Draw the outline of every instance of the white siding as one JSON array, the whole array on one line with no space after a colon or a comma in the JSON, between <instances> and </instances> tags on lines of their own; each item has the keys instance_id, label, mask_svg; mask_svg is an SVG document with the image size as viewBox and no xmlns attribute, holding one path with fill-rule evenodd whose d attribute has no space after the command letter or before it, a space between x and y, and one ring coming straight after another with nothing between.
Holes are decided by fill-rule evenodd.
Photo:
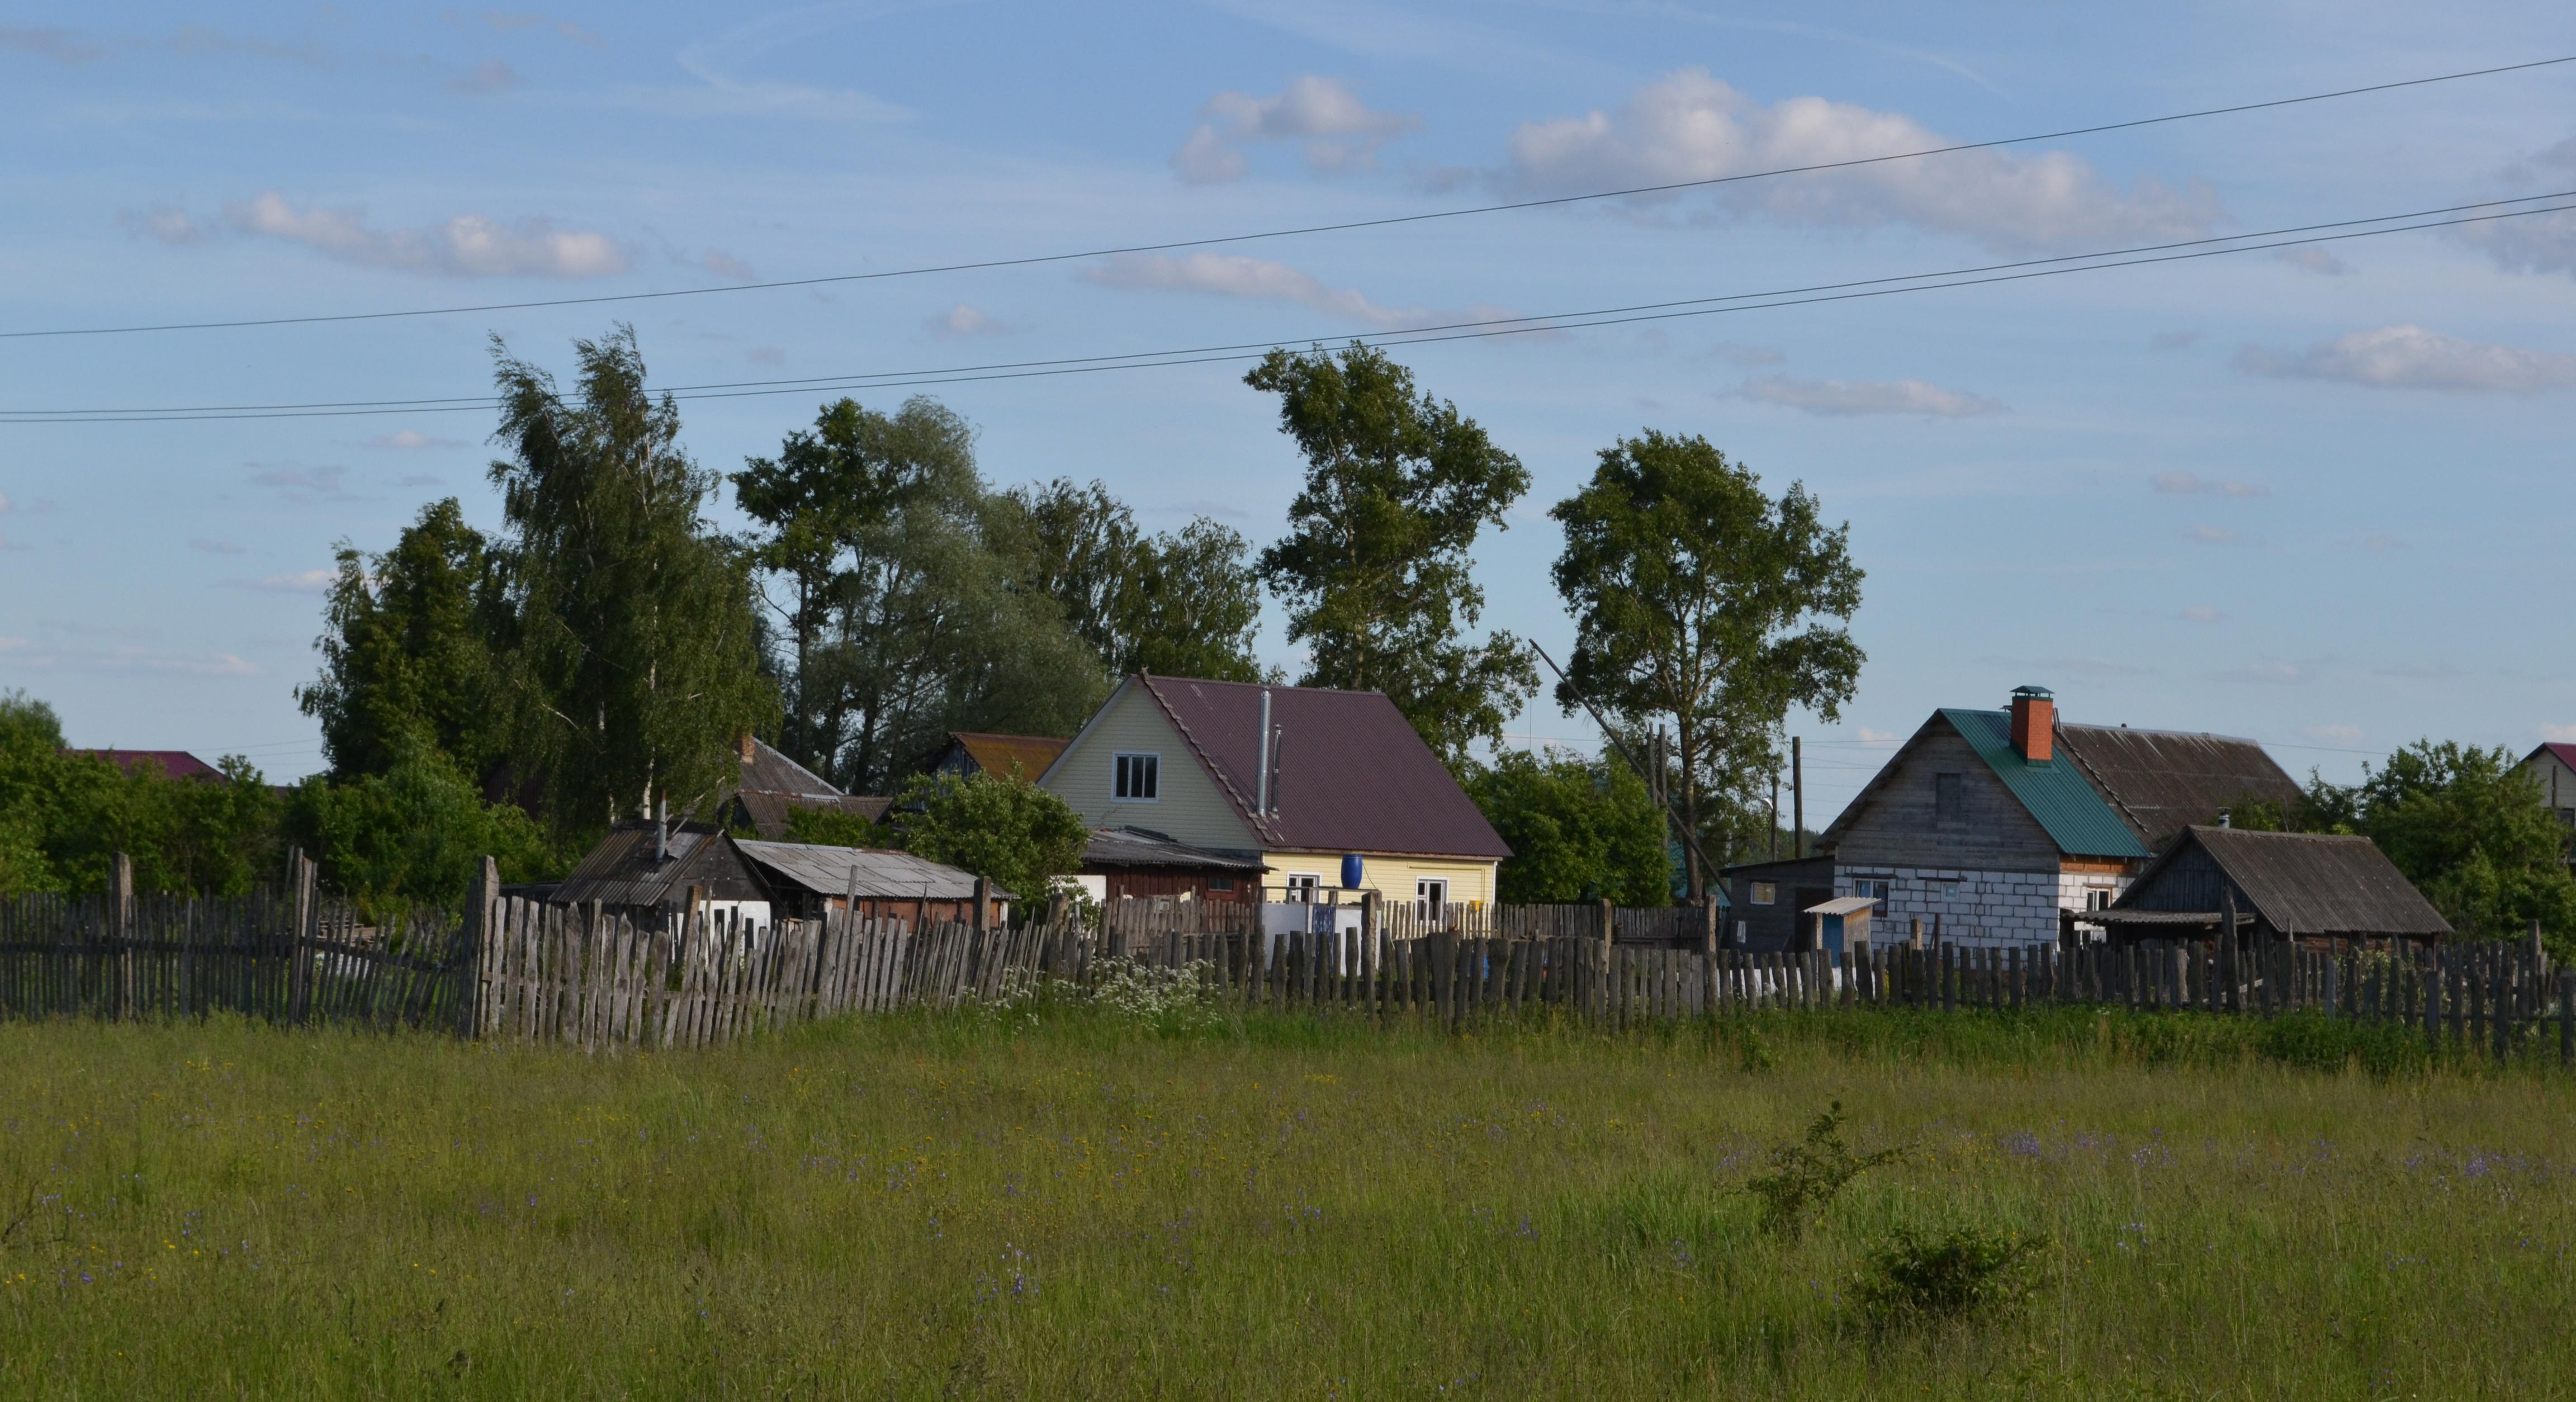
<instances>
[{"instance_id":1,"label":"white siding","mask_svg":"<svg viewBox=\"0 0 2576 1402\"><path fill-rule=\"evenodd\" d=\"M1161 832L1183 843L1216 849L1253 850L1260 844L1152 698L1131 681L1122 684L1096 718L1050 769L1042 785L1062 798L1094 828L1130 826ZM1114 797L1114 755L1139 752L1159 754L1158 798L1150 802L1120 801Z\"/></svg>"}]
</instances>

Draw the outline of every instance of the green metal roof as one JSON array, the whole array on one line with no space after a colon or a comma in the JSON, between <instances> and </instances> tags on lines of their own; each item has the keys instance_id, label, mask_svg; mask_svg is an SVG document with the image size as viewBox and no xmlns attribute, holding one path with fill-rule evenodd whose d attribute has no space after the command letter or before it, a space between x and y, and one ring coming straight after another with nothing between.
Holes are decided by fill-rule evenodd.
<instances>
[{"instance_id":1,"label":"green metal roof","mask_svg":"<svg viewBox=\"0 0 2576 1402\"><path fill-rule=\"evenodd\" d=\"M2082 774L2070 756L2035 764L2025 761L2012 746L2008 712L1945 708L1940 712L1972 746L2066 855L2131 858L2153 855Z\"/></svg>"}]
</instances>

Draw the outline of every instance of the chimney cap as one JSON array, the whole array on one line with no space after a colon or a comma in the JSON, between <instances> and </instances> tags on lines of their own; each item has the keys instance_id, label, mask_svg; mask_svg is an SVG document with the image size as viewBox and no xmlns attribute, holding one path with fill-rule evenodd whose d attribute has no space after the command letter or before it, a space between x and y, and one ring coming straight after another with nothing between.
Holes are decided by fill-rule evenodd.
<instances>
[{"instance_id":1,"label":"chimney cap","mask_svg":"<svg viewBox=\"0 0 2576 1402\"><path fill-rule=\"evenodd\" d=\"M2024 699L2053 700L2053 692L2045 687L2036 685L2026 684L2015 688L2011 694L2016 699Z\"/></svg>"}]
</instances>

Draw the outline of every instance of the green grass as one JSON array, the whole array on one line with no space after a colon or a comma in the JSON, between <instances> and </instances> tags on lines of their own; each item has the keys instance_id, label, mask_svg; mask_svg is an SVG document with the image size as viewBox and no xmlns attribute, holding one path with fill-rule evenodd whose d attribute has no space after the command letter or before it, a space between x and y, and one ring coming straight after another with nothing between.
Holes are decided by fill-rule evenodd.
<instances>
[{"instance_id":1,"label":"green grass","mask_svg":"<svg viewBox=\"0 0 2576 1402\"><path fill-rule=\"evenodd\" d=\"M2315 1027L2046 1009L2024 1015L1859 1013L1695 1025L1616 1037L1530 1027L1459 1036L1270 1018L1166 1037L1072 1010L1013 1027L967 1015L834 1023L732 1051L620 1056L219 1024L0 1026L0 1224L0 1394L12 1397L1989 1397L2555 1397L2576 1387L2576 1076L2425 1065ZM2040 1234L2036 1299L2018 1319L1924 1332L1872 1331L1854 1317L1853 1274L1896 1228ZM1855 1148L1911 1143L1904 1162L1862 1176L1799 1242L1764 1235L1743 1181L1835 1098Z\"/></svg>"}]
</instances>

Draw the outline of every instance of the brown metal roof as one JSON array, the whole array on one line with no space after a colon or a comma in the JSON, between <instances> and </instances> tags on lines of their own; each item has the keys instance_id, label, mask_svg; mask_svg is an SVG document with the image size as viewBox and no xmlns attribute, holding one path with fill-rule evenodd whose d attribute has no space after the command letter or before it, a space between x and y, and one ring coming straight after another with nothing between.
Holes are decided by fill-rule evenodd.
<instances>
[{"instance_id":1,"label":"brown metal roof","mask_svg":"<svg viewBox=\"0 0 2576 1402\"><path fill-rule=\"evenodd\" d=\"M167 778L213 781L222 781L225 777L221 770L186 751L169 750L107 749L68 749L68 754L105 759L129 776L138 764L148 762L156 764Z\"/></svg>"},{"instance_id":2,"label":"brown metal roof","mask_svg":"<svg viewBox=\"0 0 2576 1402\"><path fill-rule=\"evenodd\" d=\"M2114 910L2158 909L2160 879L2186 862L2194 849L2205 853L2265 922L2278 931L2317 936L2434 937L2453 933L2447 922L2368 837L2270 832L2191 825L2115 902ZM2206 909L2206 901L2195 901L2192 908Z\"/></svg>"},{"instance_id":3,"label":"brown metal roof","mask_svg":"<svg viewBox=\"0 0 2576 1402\"><path fill-rule=\"evenodd\" d=\"M1447 856L1496 861L1513 854L1427 744L1381 692L1292 687L1144 676L1138 678L1245 818L1273 846L1311 850ZM1254 813L1262 695L1271 696L1273 725L1281 730L1273 816Z\"/></svg>"},{"instance_id":4,"label":"brown metal roof","mask_svg":"<svg viewBox=\"0 0 2576 1402\"><path fill-rule=\"evenodd\" d=\"M1256 856L1218 851L1187 845L1158 832L1131 827L1095 830L1082 853L1083 868L1182 868L1259 874L1270 869Z\"/></svg>"},{"instance_id":5,"label":"brown metal roof","mask_svg":"<svg viewBox=\"0 0 2576 1402\"><path fill-rule=\"evenodd\" d=\"M2253 740L2208 734L2060 724L2056 738L2114 810L2149 848L2159 848L2188 826L2210 822L2229 807L2250 798L2286 804L2300 797L2299 785Z\"/></svg>"},{"instance_id":6,"label":"brown metal roof","mask_svg":"<svg viewBox=\"0 0 2576 1402\"><path fill-rule=\"evenodd\" d=\"M1052 737L952 731L950 740L962 749L981 771L1000 777L1009 777L1016 763L1020 772L1032 782L1042 775L1070 742L1066 739Z\"/></svg>"}]
</instances>

